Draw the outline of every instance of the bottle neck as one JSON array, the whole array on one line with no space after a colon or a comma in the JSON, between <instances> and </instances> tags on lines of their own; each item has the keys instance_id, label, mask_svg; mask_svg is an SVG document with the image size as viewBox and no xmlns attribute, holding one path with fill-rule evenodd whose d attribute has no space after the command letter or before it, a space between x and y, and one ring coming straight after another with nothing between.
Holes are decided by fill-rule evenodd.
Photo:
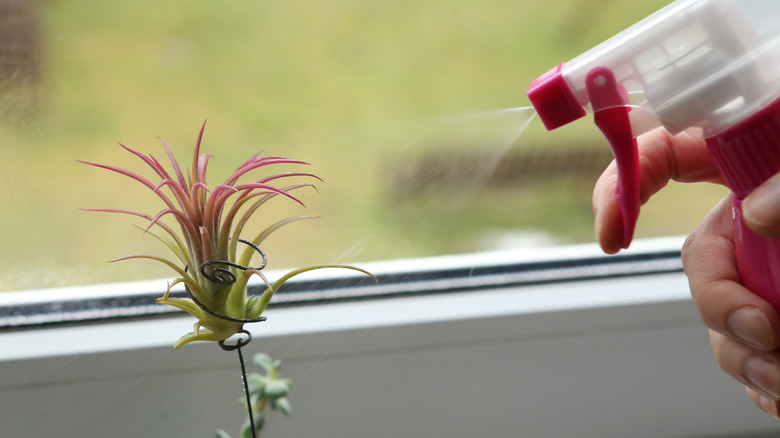
<instances>
[{"instance_id":1,"label":"bottle neck","mask_svg":"<svg viewBox=\"0 0 780 438\"><path fill-rule=\"evenodd\" d=\"M755 114L736 125L717 135L706 139L708 148L728 186L738 199L742 199L772 176L780 171L780 100L779 98Z\"/></svg>"}]
</instances>

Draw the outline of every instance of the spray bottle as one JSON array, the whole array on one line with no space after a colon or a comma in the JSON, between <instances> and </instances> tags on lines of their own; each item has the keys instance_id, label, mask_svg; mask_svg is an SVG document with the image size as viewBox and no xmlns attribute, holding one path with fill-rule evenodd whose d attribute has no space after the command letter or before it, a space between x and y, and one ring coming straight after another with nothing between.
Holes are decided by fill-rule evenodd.
<instances>
[{"instance_id":1,"label":"spray bottle","mask_svg":"<svg viewBox=\"0 0 780 438\"><path fill-rule=\"evenodd\" d=\"M662 125L672 134L685 131L704 138L708 148L728 186L734 194L734 233L738 268L744 285L780 309L780 240L758 236L744 224L740 203L753 190L780 170L780 0L677 0L587 52L554 68L531 83L528 96L547 129L552 130L593 112L595 122L612 146L619 172L619 181L616 193L622 214L624 249L630 244L639 212L639 173L636 136ZM633 91L644 96L639 103L632 102Z\"/></svg>"}]
</instances>

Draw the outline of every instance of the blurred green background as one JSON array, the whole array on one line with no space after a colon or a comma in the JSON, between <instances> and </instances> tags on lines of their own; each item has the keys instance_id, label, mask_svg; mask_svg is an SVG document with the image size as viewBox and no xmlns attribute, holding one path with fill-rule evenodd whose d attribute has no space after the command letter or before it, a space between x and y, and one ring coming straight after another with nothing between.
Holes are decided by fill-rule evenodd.
<instances>
[{"instance_id":1,"label":"blurred green background","mask_svg":"<svg viewBox=\"0 0 780 438\"><path fill-rule=\"evenodd\" d=\"M77 163L77 159L112 164L139 171L144 164L117 146L117 141L164 159L157 137L163 137L183 162L187 163L199 128L208 119L203 149L212 154L210 182L219 181L256 151L305 160L325 180L316 191L300 191L307 209L276 199L255 219L258 228L289 215L312 214L322 218L293 224L269 239L265 248L271 269L323 262L352 262L420 256L593 240L590 192L600 169L609 161L608 146L589 119L548 134L536 119L515 142L514 133L528 121L528 111L499 111L527 105L527 83L553 66L570 59L664 5L660 0L560 0L553 3L530 0L392 0L285 0L173 0L159 1L0 0L0 149L0 176L4 205L0 221L0 291L165 277L173 273L149 260L106 264L107 260L134 253L166 254L166 248L130 225L131 217L77 211L78 207L123 207L155 213L163 207L152 193L131 180ZM645 207L637 231L639 237L688 233L725 192L721 187L673 185Z\"/></svg>"}]
</instances>

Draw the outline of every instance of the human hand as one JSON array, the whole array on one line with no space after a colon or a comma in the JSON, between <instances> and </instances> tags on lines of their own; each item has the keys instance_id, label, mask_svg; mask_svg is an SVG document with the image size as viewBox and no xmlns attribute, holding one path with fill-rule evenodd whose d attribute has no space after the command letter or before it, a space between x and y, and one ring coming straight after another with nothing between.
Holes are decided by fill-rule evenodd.
<instances>
[{"instance_id":1,"label":"human hand","mask_svg":"<svg viewBox=\"0 0 780 438\"><path fill-rule=\"evenodd\" d=\"M780 405L780 355L777 350L780 343L780 314L770 304L741 285L735 259L730 195L716 206L686 242L682 252L683 264L688 277L692 295L703 321L709 328L711 344L717 360L722 369L745 386L749 396L762 410L777 418ZM702 140L683 134L672 136L662 130L657 130L640 137L638 141L641 175L640 197L643 204L671 180L682 182L701 182L724 183ZM614 195L617 182L617 170L614 163L605 170L595 187L593 196L596 236L605 253L614 253L620 250L622 231L620 211ZM743 203L743 213L748 226L760 234L780 237L780 173L753 192Z\"/></svg>"}]
</instances>

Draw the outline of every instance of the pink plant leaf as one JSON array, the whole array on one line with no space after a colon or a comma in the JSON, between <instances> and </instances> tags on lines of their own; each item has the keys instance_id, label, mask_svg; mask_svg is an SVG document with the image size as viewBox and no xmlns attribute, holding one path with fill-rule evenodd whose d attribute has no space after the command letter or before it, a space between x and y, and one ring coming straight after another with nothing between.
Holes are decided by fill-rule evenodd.
<instances>
[{"instance_id":1,"label":"pink plant leaf","mask_svg":"<svg viewBox=\"0 0 780 438\"><path fill-rule=\"evenodd\" d=\"M202 141L206 124L206 121L204 121L199 132L195 147L193 153L193 158L190 181L190 186L198 182L205 183L205 177L202 181L198 177L199 173L200 151ZM205 168L204 171L205 174Z\"/></svg>"},{"instance_id":2,"label":"pink plant leaf","mask_svg":"<svg viewBox=\"0 0 780 438\"><path fill-rule=\"evenodd\" d=\"M243 206L249 201L257 197L267 195L266 198L270 199L270 197L275 196L276 192L255 192L243 191L233 203L225 216L224 220L220 219L221 224L219 234L217 247L219 250L219 256L224 257L230 260L236 260L235 253L235 245L232 245L229 241L230 236L233 229L233 222L236 216ZM236 242L240 235L240 229L233 235Z\"/></svg>"},{"instance_id":3,"label":"pink plant leaf","mask_svg":"<svg viewBox=\"0 0 780 438\"><path fill-rule=\"evenodd\" d=\"M294 164L309 165L309 163L298 160L287 159L279 157L272 157L272 160L267 157L258 158L258 159L247 165L239 167L236 171L225 180L222 184L235 184L239 178L252 170L268 165L277 164Z\"/></svg>"},{"instance_id":4,"label":"pink plant leaf","mask_svg":"<svg viewBox=\"0 0 780 438\"><path fill-rule=\"evenodd\" d=\"M283 189L272 186L268 184L260 183L247 183L245 184L241 184L234 187L239 191L258 189L268 190L279 194L287 197L303 206L306 206L302 201L293 195L289 193Z\"/></svg>"},{"instance_id":5,"label":"pink plant leaf","mask_svg":"<svg viewBox=\"0 0 780 438\"><path fill-rule=\"evenodd\" d=\"M302 201L284 190L268 184L260 183L248 183L235 186L223 184L214 188L204 210L204 224L208 225L212 230L216 230L219 225L222 210L228 198L233 194L244 191L250 191L256 189L262 189L278 193L286 196L304 206Z\"/></svg>"},{"instance_id":6,"label":"pink plant leaf","mask_svg":"<svg viewBox=\"0 0 780 438\"><path fill-rule=\"evenodd\" d=\"M146 178L136 173L114 166L78 160L80 163L105 169L124 175L141 183L156 193L169 208L174 208L173 202L164 194L155 190L156 185Z\"/></svg>"},{"instance_id":7,"label":"pink plant leaf","mask_svg":"<svg viewBox=\"0 0 780 438\"><path fill-rule=\"evenodd\" d=\"M195 230L194 225L186 215L180 211L176 209L172 208L168 208L161 211L152 219L150 223L146 229L150 229L153 225L157 224L162 217L167 214L171 214L175 217L182 228L184 230L189 234L194 236L197 235Z\"/></svg>"},{"instance_id":8,"label":"pink plant leaf","mask_svg":"<svg viewBox=\"0 0 780 438\"><path fill-rule=\"evenodd\" d=\"M159 139L163 146L174 169L179 185L183 187L186 191L188 186L187 182L184 176L180 166L174 155L171 150L168 146L166 142L161 138Z\"/></svg>"},{"instance_id":9,"label":"pink plant leaf","mask_svg":"<svg viewBox=\"0 0 780 438\"><path fill-rule=\"evenodd\" d=\"M164 179L156 186L154 191L157 193L163 186L168 186L179 204L182 212L183 212L192 219L196 214L196 209L193 205L189 196L189 192L176 181L169 179Z\"/></svg>"},{"instance_id":10,"label":"pink plant leaf","mask_svg":"<svg viewBox=\"0 0 780 438\"><path fill-rule=\"evenodd\" d=\"M285 159L285 157L279 156L265 156L261 157L261 152L258 152L254 154L248 159L243 163L237 167L237 170L240 170L245 167L250 165L258 160L263 159Z\"/></svg>"},{"instance_id":11,"label":"pink plant leaf","mask_svg":"<svg viewBox=\"0 0 780 438\"><path fill-rule=\"evenodd\" d=\"M260 232L251 242L256 246L260 246L267 237L275 231L285 225L303 220L319 218L316 216L297 216L280 220ZM241 258L239 260L239 264L242 265L247 266L253 254L252 247L248 247L244 251Z\"/></svg>"},{"instance_id":12,"label":"pink plant leaf","mask_svg":"<svg viewBox=\"0 0 780 438\"><path fill-rule=\"evenodd\" d=\"M298 177L310 177L318 180L323 183L323 179L316 175L310 173L294 172L289 172L287 173L281 173L268 176L260 179L255 182L260 183L267 183L271 181L283 178Z\"/></svg>"},{"instance_id":13,"label":"pink plant leaf","mask_svg":"<svg viewBox=\"0 0 780 438\"><path fill-rule=\"evenodd\" d=\"M257 209L269 200L278 195L276 192L255 192L250 195L250 192L243 192L242 195L249 195L234 203L225 220L222 227L223 233L220 237L220 242L224 243L231 228L233 229L232 234L229 253L236 260L236 248L238 239L242 232L246 224ZM259 196L264 196L248 207L234 227L232 223L239 210L247 200ZM286 192L305 187L312 187L316 191L316 186L307 183L305 184L299 184L285 187L282 189Z\"/></svg>"},{"instance_id":14,"label":"pink plant leaf","mask_svg":"<svg viewBox=\"0 0 780 438\"><path fill-rule=\"evenodd\" d=\"M141 159L161 177L165 179L170 177L160 163L156 161L153 157L149 156L149 157L121 143L118 143L121 147Z\"/></svg>"},{"instance_id":15,"label":"pink plant leaf","mask_svg":"<svg viewBox=\"0 0 780 438\"><path fill-rule=\"evenodd\" d=\"M103 212L126 214L140 217L146 219L151 222L154 218L150 215L142 212L124 209L100 208L81 208L82 211ZM158 221L154 224L162 228L174 241L179 248L186 254L187 252L188 245L183 242L178 234L173 229L163 222ZM149 226L145 229L141 228L146 232L151 228Z\"/></svg>"},{"instance_id":16,"label":"pink plant leaf","mask_svg":"<svg viewBox=\"0 0 780 438\"><path fill-rule=\"evenodd\" d=\"M215 189L208 202L204 215L204 224L210 225L218 237L219 233L216 231L221 217L222 210L229 196L240 191L249 191L257 189L263 189L283 195L295 201L301 205L305 206L301 200L284 190L267 184L259 183L249 183L236 186L227 186L236 190L227 194L221 193L217 194ZM226 190L221 191L225 192Z\"/></svg>"},{"instance_id":17,"label":"pink plant leaf","mask_svg":"<svg viewBox=\"0 0 780 438\"><path fill-rule=\"evenodd\" d=\"M169 248L185 266L189 265L192 263L189 257L188 252L186 246L182 246L177 243L167 240L153 231L144 229L143 227L137 225L133 225L145 233L149 234Z\"/></svg>"},{"instance_id":18,"label":"pink plant leaf","mask_svg":"<svg viewBox=\"0 0 780 438\"><path fill-rule=\"evenodd\" d=\"M209 159L213 157L211 154L203 154L198 158L197 165L196 181L201 183L206 184L206 175Z\"/></svg>"},{"instance_id":19,"label":"pink plant leaf","mask_svg":"<svg viewBox=\"0 0 780 438\"><path fill-rule=\"evenodd\" d=\"M199 229L200 236L202 248L202 262L214 260L213 253L212 249L210 244L211 242L208 230L204 226L200 226Z\"/></svg>"},{"instance_id":20,"label":"pink plant leaf","mask_svg":"<svg viewBox=\"0 0 780 438\"><path fill-rule=\"evenodd\" d=\"M192 189L199 188L203 190L207 193L210 193L211 191L207 185L203 183L199 182L197 183L192 185Z\"/></svg>"},{"instance_id":21,"label":"pink plant leaf","mask_svg":"<svg viewBox=\"0 0 780 438\"><path fill-rule=\"evenodd\" d=\"M190 289L191 293L199 299L199 300L206 299L206 295L198 282L183 269L176 264L167 259L157 256L142 254L135 255L129 255L108 261L111 263L135 259L148 259L160 262L166 265L175 271L180 277L179 281L185 283Z\"/></svg>"},{"instance_id":22,"label":"pink plant leaf","mask_svg":"<svg viewBox=\"0 0 780 438\"><path fill-rule=\"evenodd\" d=\"M216 234L219 224L219 219L226 199L231 195L240 191L236 188L229 185L219 185L212 190L203 209L203 224L207 226Z\"/></svg>"},{"instance_id":23,"label":"pink plant leaf","mask_svg":"<svg viewBox=\"0 0 780 438\"><path fill-rule=\"evenodd\" d=\"M164 179L155 187L154 191L158 193L160 189L165 186L169 186L174 195L182 208L186 210L189 205L189 200L188 193L186 188L181 186L178 182L171 179Z\"/></svg>"},{"instance_id":24,"label":"pink plant leaf","mask_svg":"<svg viewBox=\"0 0 780 438\"><path fill-rule=\"evenodd\" d=\"M117 258L109 261L111 263L128 260L137 259L149 259L161 262L169 267L179 274L185 281L189 280L194 283L194 280L181 268L175 263L165 258L157 256L142 254L138 254L134 255L130 255Z\"/></svg>"},{"instance_id":25,"label":"pink plant leaf","mask_svg":"<svg viewBox=\"0 0 780 438\"><path fill-rule=\"evenodd\" d=\"M161 178L166 179L172 179L170 175L166 169L164 167L153 155L149 154L148 158L153 164L154 162L153 166L158 172L158 174Z\"/></svg>"},{"instance_id":26,"label":"pink plant leaf","mask_svg":"<svg viewBox=\"0 0 780 438\"><path fill-rule=\"evenodd\" d=\"M186 185L183 187L174 180L157 159L150 154L149 158L159 170L158 173L163 181L170 181L175 184L168 184L171 188L173 194L183 211L189 210L188 191Z\"/></svg>"},{"instance_id":27,"label":"pink plant leaf","mask_svg":"<svg viewBox=\"0 0 780 438\"><path fill-rule=\"evenodd\" d=\"M88 161L76 160L80 163L109 170L129 177L143 184L149 188L155 190L155 185L148 179L140 175L130 171L114 166L97 163L89 162Z\"/></svg>"}]
</instances>

